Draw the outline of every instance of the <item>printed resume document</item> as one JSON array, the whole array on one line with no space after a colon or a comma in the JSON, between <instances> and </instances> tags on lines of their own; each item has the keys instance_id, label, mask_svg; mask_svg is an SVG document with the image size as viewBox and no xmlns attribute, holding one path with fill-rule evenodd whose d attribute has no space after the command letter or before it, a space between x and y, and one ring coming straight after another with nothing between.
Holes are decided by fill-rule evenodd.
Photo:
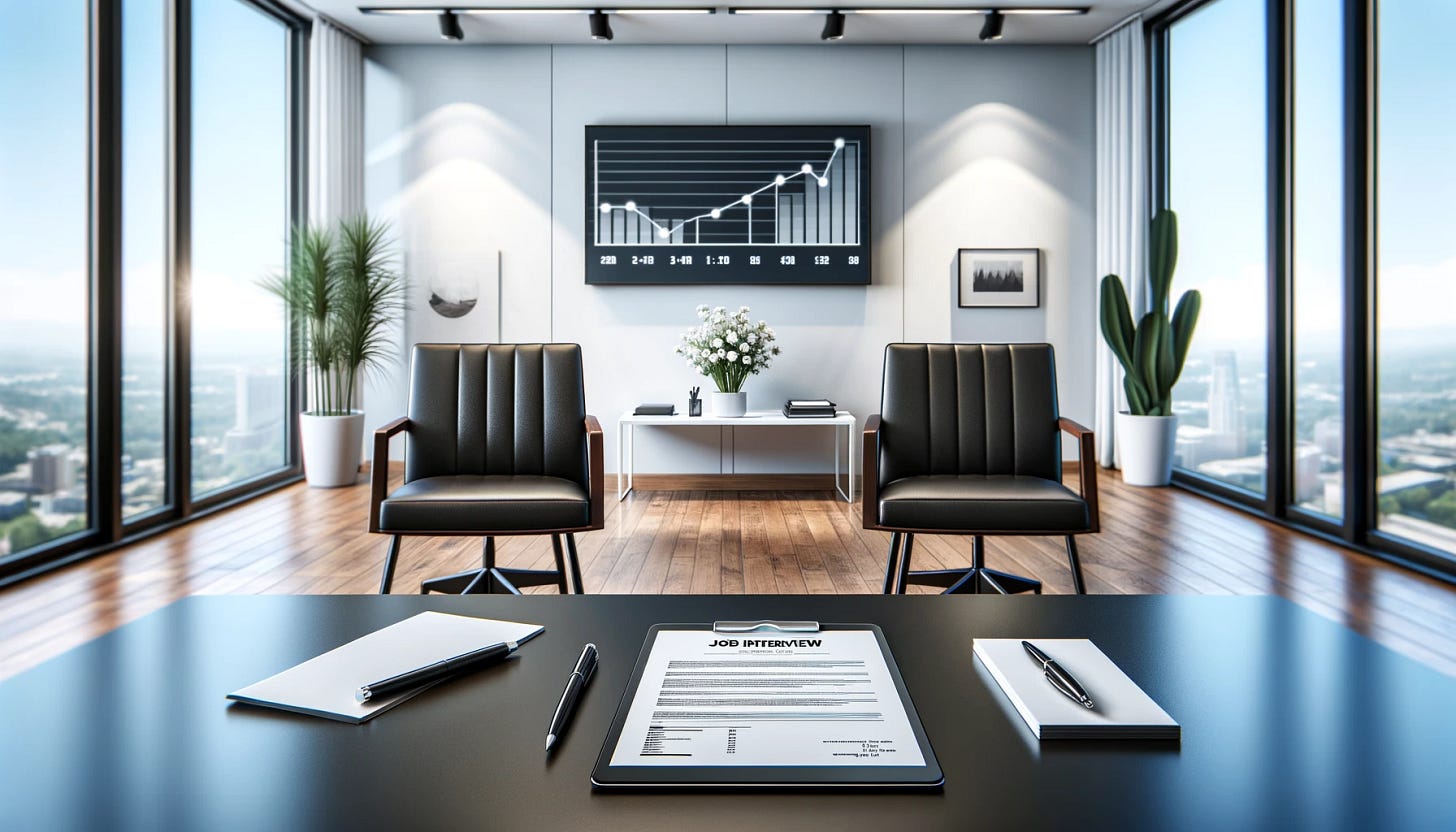
<instances>
[{"instance_id":1,"label":"printed resume document","mask_svg":"<svg viewBox=\"0 0 1456 832\"><path fill-rule=\"evenodd\" d=\"M879 643L871 630L832 630L799 634L726 634L699 630L660 630L655 639L611 759L611 766L924 766L925 760Z\"/></svg>"}]
</instances>

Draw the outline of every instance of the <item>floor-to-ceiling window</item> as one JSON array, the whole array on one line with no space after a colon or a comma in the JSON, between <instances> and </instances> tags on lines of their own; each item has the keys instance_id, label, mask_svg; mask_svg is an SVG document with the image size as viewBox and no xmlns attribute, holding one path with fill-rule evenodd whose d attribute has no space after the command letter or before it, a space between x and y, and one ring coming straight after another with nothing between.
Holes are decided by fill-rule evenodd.
<instances>
[{"instance_id":1,"label":"floor-to-ceiling window","mask_svg":"<svg viewBox=\"0 0 1456 832\"><path fill-rule=\"evenodd\" d=\"M1252 492L1264 491L1266 292L1266 97L1264 0L1223 0L1199 8L1169 27L1167 45L1167 148L1166 202L1179 215L1179 255L1173 293L1199 288L1203 296L1202 316L1181 378L1174 390L1174 408L1179 417L1176 464L1199 475Z\"/></svg>"},{"instance_id":2,"label":"floor-to-ceiling window","mask_svg":"<svg viewBox=\"0 0 1456 832\"><path fill-rule=\"evenodd\" d=\"M0 20L0 344L0 583L298 476L289 418L298 385L289 372L284 311L256 283L286 266L288 229L301 206L301 86L306 23L274 0L51 0L5 4Z\"/></svg>"},{"instance_id":3,"label":"floor-to-ceiling window","mask_svg":"<svg viewBox=\"0 0 1456 832\"><path fill-rule=\"evenodd\" d=\"M166 0L123 0L122 9L121 143L122 147L121 285L122 313L122 453L121 468L123 516L130 519L165 506L168 502L167 373L168 317L167 248L167 102Z\"/></svg>"},{"instance_id":4,"label":"floor-to-ceiling window","mask_svg":"<svg viewBox=\"0 0 1456 832\"><path fill-rule=\"evenodd\" d=\"M88 8L83 0L6 4L0 24L0 505L0 560L89 527L88 402L89 214L88 187Z\"/></svg>"},{"instance_id":5,"label":"floor-to-ceiling window","mask_svg":"<svg viewBox=\"0 0 1456 832\"><path fill-rule=\"evenodd\" d=\"M1378 526L1382 532L1456 553L1456 357L1456 55L1450 34L1456 30L1456 4L1447 0L1385 0L1379 3L1376 47L1378 80L1376 192L1377 242L1376 268L1378 413Z\"/></svg>"},{"instance_id":6,"label":"floor-to-ceiling window","mask_svg":"<svg viewBox=\"0 0 1456 832\"><path fill-rule=\"evenodd\" d=\"M1456 28L1456 3L1438 0L1189 0L1168 10L1151 26L1158 143L1155 197L1180 213L1183 236L1182 285L1202 288L1205 312L1191 354L1199 358L1178 388L1180 483L1209 491L1309 529L1437 572L1456 573L1456 233L1452 233L1456 188L1456 57L1447 35ZM1252 434L1268 425L1274 442Z\"/></svg>"},{"instance_id":7,"label":"floor-to-ceiling window","mask_svg":"<svg viewBox=\"0 0 1456 832\"><path fill-rule=\"evenodd\" d=\"M288 383L285 320L278 302L258 285L259 280L284 267L289 224L289 29L277 19L240 0L193 0L191 223L192 379L192 491L199 496L281 468L287 463L285 419Z\"/></svg>"},{"instance_id":8,"label":"floor-to-ceiling window","mask_svg":"<svg viewBox=\"0 0 1456 832\"><path fill-rule=\"evenodd\" d=\"M1340 518L1343 509L1344 375L1344 197L1345 134L1343 20L1343 4L1329 0L1293 0L1292 109L1292 255L1289 279L1292 304L1292 475L1290 479L1292 504L1325 517Z\"/></svg>"}]
</instances>

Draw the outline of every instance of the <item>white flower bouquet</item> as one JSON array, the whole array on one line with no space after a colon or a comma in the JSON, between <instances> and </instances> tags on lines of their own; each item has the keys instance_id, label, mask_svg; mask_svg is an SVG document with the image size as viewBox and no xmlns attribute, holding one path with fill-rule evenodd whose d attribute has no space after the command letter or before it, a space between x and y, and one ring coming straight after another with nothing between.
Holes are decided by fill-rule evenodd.
<instances>
[{"instance_id":1,"label":"white flower bouquet","mask_svg":"<svg viewBox=\"0 0 1456 832\"><path fill-rule=\"evenodd\" d=\"M711 308L701 304L696 310L702 324L682 334L681 343L673 351L686 359L689 368L711 379L721 393L738 393L748 377L767 368L781 349L776 345L774 331L763 321L751 322L748 307L744 306L734 313L727 313L723 307Z\"/></svg>"}]
</instances>

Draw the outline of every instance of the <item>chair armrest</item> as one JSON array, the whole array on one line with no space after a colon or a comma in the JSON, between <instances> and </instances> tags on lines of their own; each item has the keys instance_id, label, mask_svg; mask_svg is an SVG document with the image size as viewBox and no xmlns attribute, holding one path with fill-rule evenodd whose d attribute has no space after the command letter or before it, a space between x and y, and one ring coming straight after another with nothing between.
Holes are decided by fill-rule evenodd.
<instances>
[{"instance_id":1,"label":"chair armrest","mask_svg":"<svg viewBox=\"0 0 1456 832\"><path fill-rule=\"evenodd\" d=\"M878 529L878 453L881 423L881 415L873 414L867 418L863 430L862 461L862 485L861 489L862 503L862 526L867 529Z\"/></svg>"},{"instance_id":2,"label":"chair armrest","mask_svg":"<svg viewBox=\"0 0 1456 832\"><path fill-rule=\"evenodd\" d=\"M1091 532L1100 531L1100 517L1097 492L1097 473L1094 432L1065 416L1058 419L1058 428L1062 431L1078 439L1079 447L1079 456L1078 463L1081 495L1088 505Z\"/></svg>"},{"instance_id":3,"label":"chair armrest","mask_svg":"<svg viewBox=\"0 0 1456 832\"><path fill-rule=\"evenodd\" d=\"M604 520L605 509L604 488L604 465L603 432L598 420L595 416L587 414L584 422L588 440L589 482L589 497L592 529L603 529L605 525Z\"/></svg>"},{"instance_id":4,"label":"chair armrest","mask_svg":"<svg viewBox=\"0 0 1456 832\"><path fill-rule=\"evenodd\" d=\"M408 431L411 423L407 417L400 417L375 431L370 476L371 484L369 520L369 532L379 532L380 506L387 492L389 443L391 438L397 434Z\"/></svg>"}]
</instances>

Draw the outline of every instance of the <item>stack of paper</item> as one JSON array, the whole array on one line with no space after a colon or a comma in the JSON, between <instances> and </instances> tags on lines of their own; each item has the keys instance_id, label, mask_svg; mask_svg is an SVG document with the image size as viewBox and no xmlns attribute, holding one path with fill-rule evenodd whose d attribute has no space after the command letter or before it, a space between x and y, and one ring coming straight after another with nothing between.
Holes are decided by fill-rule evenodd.
<instances>
[{"instance_id":1,"label":"stack of paper","mask_svg":"<svg viewBox=\"0 0 1456 832\"><path fill-rule=\"evenodd\" d=\"M974 639L974 652L1039 739L1123 738L1179 739L1181 726L1088 639L1030 639L1035 646L1046 653L1081 684L1096 707L1089 709L1063 695L1046 678L1041 666L1028 655L1019 639Z\"/></svg>"},{"instance_id":2,"label":"stack of paper","mask_svg":"<svg viewBox=\"0 0 1456 832\"><path fill-rule=\"evenodd\" d=\"M363 722L417 695L434 683L360 704L354 696L361 686L480 648L508 641L523 643L545 630L539 625L485 619L434 612L424 612L362 637L259 682L229 694L227 698L253 704L354 723Z\"/></svg>"}]
</instances>

